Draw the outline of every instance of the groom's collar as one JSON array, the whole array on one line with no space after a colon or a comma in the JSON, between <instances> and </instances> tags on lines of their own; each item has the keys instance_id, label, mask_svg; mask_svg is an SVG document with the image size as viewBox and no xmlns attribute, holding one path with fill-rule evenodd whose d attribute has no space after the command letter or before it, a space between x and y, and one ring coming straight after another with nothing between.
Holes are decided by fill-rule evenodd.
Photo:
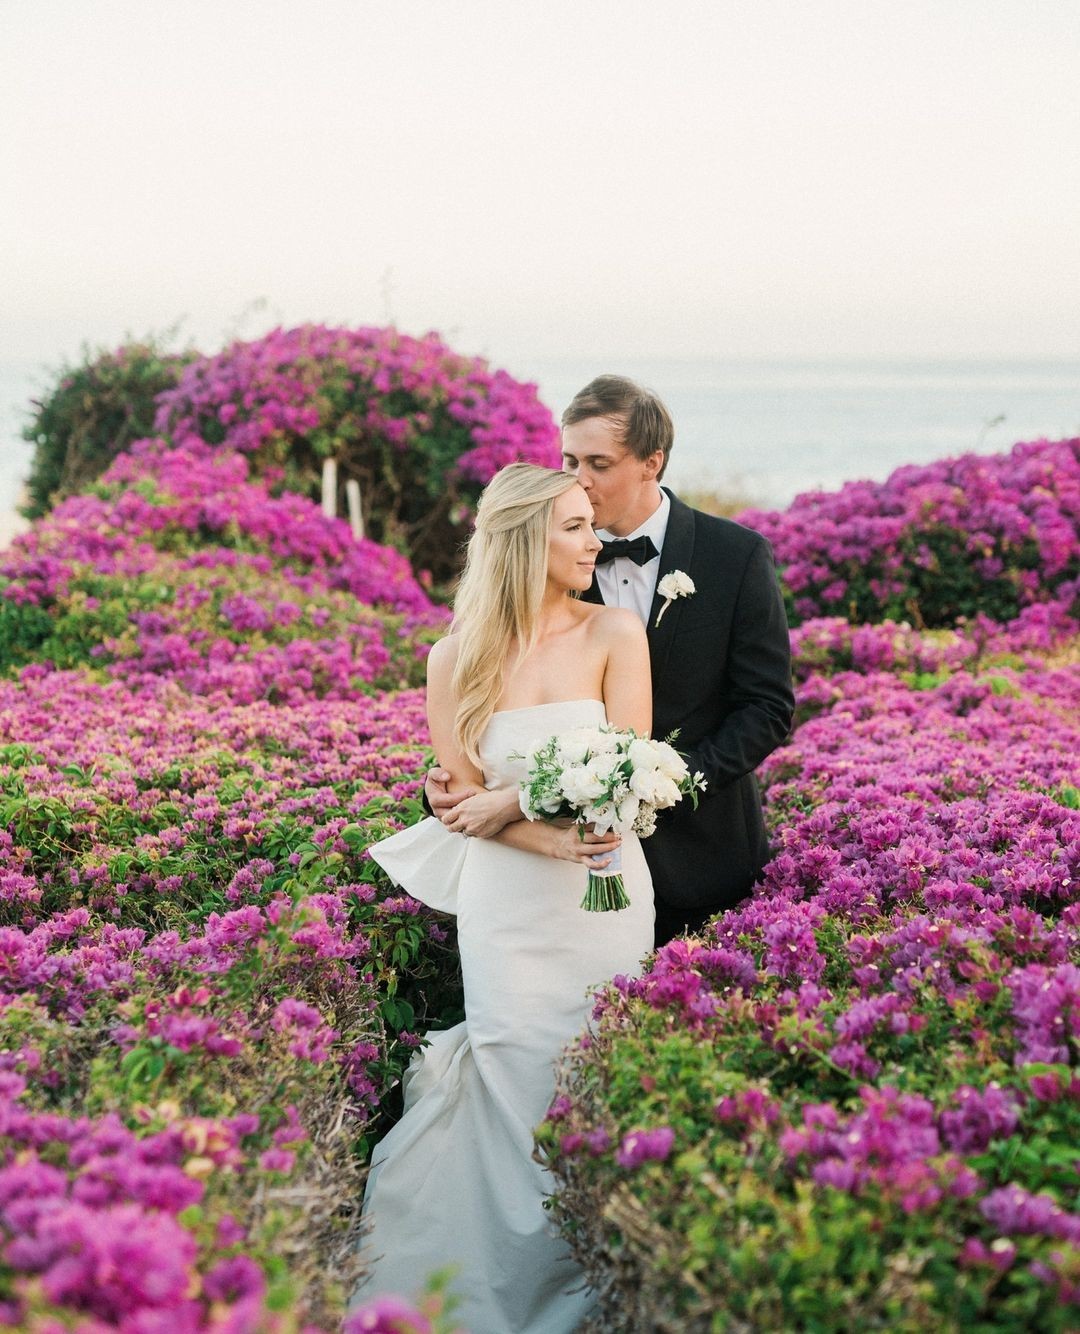
<instances>
[{"instance_id":1,"label":"groom's collar","mask_svg":"<svg viewBox=\"0 0 1080 1334\"><path fill-rule=\"evenodd\" d=\"M662 551L668 525L671 508L671 498L669 493L661 488L660 492L661 498L660 503L647 520L631 533L624 535L626 540L633 540L640 537L647 537L651 539L658 552ZM615 535L603 528L596 531L598 537L605 541L613 540Z\"/></svg>"},{"instance_id":2,"label":"groom's collar","mask_svg":"<svg viewBox=\"0 0 1080 1334\"><path fill-rule=\"evenodd\" d=\"M678 569L689 571L693 559L695 523L693 510L666 488L661 487L667 510L662 544L658 543L660 554L657 582L667 574ZM669 636L678 618L679 600L673 604L672 614L665 616L659 628L661 644L653 644L657 636L656 618L664 600L659 594L654 594L653 606L646 625L653 654L653 671L654 683L659 673L657 649L666 649L670 642ZM598 604L604 602L595 573L590 589L581 595L583 600ZM637 533L647 531L643 526ZM655 519L659 509L650 518Z\"/></svg>"}]
</instances>

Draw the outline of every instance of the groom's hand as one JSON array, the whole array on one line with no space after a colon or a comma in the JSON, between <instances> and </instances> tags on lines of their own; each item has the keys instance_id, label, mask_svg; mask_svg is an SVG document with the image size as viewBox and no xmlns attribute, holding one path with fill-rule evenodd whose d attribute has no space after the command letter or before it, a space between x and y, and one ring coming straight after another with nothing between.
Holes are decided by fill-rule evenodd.
<instances>
[{"instance_id":1,"label":"groom's hand","mask_svg":"<svg viewBox=\"0 0 1080 1334\"><path fill-rule=\"evenodd\" d=\"M519 794L516 788L482 790L461 800L455 807L440 817L445 826L453 832L462 833L472 837L489 838L494 836L514 820L522 818L519 802Z\"/></svg>"},{"instance_id":2,"label":"groom's hand","mask_svg":"<svg viewBox=\"0 0 1080 1334\"><path fill-rule=\"evenodd\" d=\"M439 766L428 771L425 778L424 791L425 797L432 814L441 820L461 802L474 794L475 789L466 789L452 794L448 792L447 787L451 774Z\"/></svg>"}]
</instances>

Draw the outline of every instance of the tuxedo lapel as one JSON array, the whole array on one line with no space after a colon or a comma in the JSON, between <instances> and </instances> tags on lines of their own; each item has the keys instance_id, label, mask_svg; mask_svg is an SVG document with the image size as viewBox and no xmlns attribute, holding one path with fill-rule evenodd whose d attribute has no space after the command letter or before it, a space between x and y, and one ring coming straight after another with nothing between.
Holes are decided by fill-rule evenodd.
<instances>
[{"instance_id":1,"label":"tuxedo lapel","mask_svg":"<svg viewBox=\"0 0 1080 1334\"><path fill-rule=\"evenodd\" d=\"M657 584L668 574L676 570L689 572L693 558L695 529L693 511L669 491L671 505L667 527L660 556ZM675 599L668 606L657 625L665 599L655 591L646 630L650 651L654 699L658 692L658 685L663 676L677 625L683 599Z\"/></svg>"}]
</instances>

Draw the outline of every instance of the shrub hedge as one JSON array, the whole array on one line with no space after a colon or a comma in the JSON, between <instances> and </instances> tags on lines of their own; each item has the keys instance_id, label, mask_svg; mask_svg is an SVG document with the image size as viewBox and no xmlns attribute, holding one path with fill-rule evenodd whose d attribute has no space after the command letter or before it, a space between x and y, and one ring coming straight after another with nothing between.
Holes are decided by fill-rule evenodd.
<instances>
[{"instance_id":1,"label":"shrub hedge","mask_svg":"<svg viewBox=\"0 0 1080 1334\"><path fill-rule=\"evenodd\" d=\"M63 371L58 383L38 404L24 435L36 446L30 481L29 518L41 517L58 501L90 486L114 458L140 439L157 434L176 446L195 440L247 455L256 475L270 474L278 485L312 499L320 496L323 460L333 458L339 463L339 485L352 478L360 484L365 532L409 555L415 567L444 585L456 575L468 525L482 486L504 465L518 459L559 466L558 431L534 384L522 383L480 358L458 355L433 332L417 339L392 327L336 328L307 325L232 344L216 355L166 354L152 341L128 345Z\"/></svg>"},{"instance_id":2,"label":"shrub hedge","mask_svg":"<svg viewBox=\"0 0 1080 1334\"><path fill-rule=\"evenodd\" d=\"M270 495L265 482L247 481L248 462L240 455L193 442L179 450L153 440L138 443L112 466L92 492L66 501L0 558L0 573L8 579L0 597L0 667L47 660L55 667L99 666L111 677L131 682L173 680L193 694L225 693L238 702L263 699L297 702L312 697L346 699L375 690L421 684L427 647L446 624L446 612L431 603L402 555L370 541L355 542L345 521L327 519L315 504L295 494Z\"/></svg>"},{"instance_id":3,"label":"shrub hedge","mask_svg":"<svg viewBox=\"0 0 1080 1334\"><path fill-rule=\"evenodd\" d=\"M1057 641L1062 667L985 664L980 672L902 660L898 672L801 669L800 729L763 767L776 853L751 901L721 915L703 937L661 948L641 981L618 979L598 995L594 1029L569 1051L540 1142L557 1177L554 1212L604 1302L603 1330L1072 1329L1080 1307L1080 1215L1076 1207L1080 1152L1080 803L1075 758L1080 751L1080 690L1075 651Z\"/></svg>"},{"instance_id":4,"label":"shrub hedge","mask_svg":"<svg viewBox=\"0 0 1080 1334\"><path fill-rule=\"evenodd\" d=\"M119 460L92 494L69 499L6 552L0 601L6 671L0 699L0 1322L27 1328L311 1331L336 1329L358 1268L356 1226L367 1146L393 1109L401 1071L418 1041L414 1030L455 1017L461 1007L456 955L448 926L392 887L365 852L368 842L420 813L416 793L429 760L421 692L414 688L430 638L444 622L397 553L352 535L308 501L248 481L245 459L207 446L172 450L152 441ZM438 1292L414 1318L444 1328Z\"/></svg>"},{"instance_id":5,"label":"shrub hedge","mask_svg":"<svg viewBox=\"0 0 1080 1334\"><path fill-rule=\"evenodd\" d=\"M258 468L281 467L288 488L315 495L324 458L338 459L341 477L359 481L366 532L408 553L416 569L430 571L436 582L447 582L458 570L459 554L480 489L501 466L519 460L559 466L558 433L550 414L537 398L535 384L522 384L478 358L456 355L434 332L417 339L391 328L346 329L307 325L231 346L218 355L192 362L175 388L160 395L155 428L181 443L191 434L252 456Z\"/></svg>"},{"instance_id":6,"label":"shrub hedge","mask_svg":"<svg viewBox=\"0 0 1080 1334\"><path fill-rule=\"evenodd\" d=\"M40 517L62 499L90 485L110 463L134 441L152 434L158 395L176 384L183 367L197 355L193 351L167 353L154 338L124 345L114 351L89 352L81 365L62 368L54 388L33 403L30 418L23 430L23 437L35 446L27 488L30 497L23 514L32 519Z\"/></svg>"},{"instance_id":7,"label":"shrub hedge","mask_svg":"<svg viewBox=\"0 0 1080 1334\"><path fill-rule=\"evenodd\" d=\"M743 511L739 520L763 532L774 545L793 625L811 617L839 615L858 624L888 619L910 621L920 627L946 627L979 614L998 622L1012 621L1026 606L1063 598L1074 616L1080 615L1077 589L1080 576L1080 439L1017 444L1009 453L991 456L969 454L925 465L900 467L884 483L852 482L831 493L805 492L783 512Z\"/></svg>"}]
</instances>

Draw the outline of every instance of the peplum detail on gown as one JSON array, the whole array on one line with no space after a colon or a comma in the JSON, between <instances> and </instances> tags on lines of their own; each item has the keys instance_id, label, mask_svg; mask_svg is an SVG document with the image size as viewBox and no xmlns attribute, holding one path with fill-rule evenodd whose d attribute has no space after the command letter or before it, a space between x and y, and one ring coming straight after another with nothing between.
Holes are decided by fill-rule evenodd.
<instances>
[{"instance_id":1,"label":"peplum detail on gown","mask_svg":"<svg viewBox=\"0 0 1080 1334\"><path fill-rule=\"evenodd\" d=\"M436 819L427 819L377 844L370 854L406 892L429 906L456 914L467 1018L452 1029L428 1034L427 1046L416 1052L404 1079L405 1115L375 1149L363 1211L373 1230L363 1244L372 1272L354 1295L355 1305L382 1294L414 1295L430 1272L454 1263L459 1270L451 1288L465 1299L455 1318L473 1334L572 1334L592 1307L581 1273L541 1207L551 1179L533 1159L533 1129L542 1119L552 1096L555 1064L562 1048L586 1026L592 988L618 973L636 975L652 944L654 918L651 881L637 838L623 837L623 871L630 907L621 912L587 913L579 908L588 872L583 866L448 832ZM518 784L525 764L509 757L562 730L605 722L604 704L596 700L574 700L495 713L479 747L487 787Z\"/></svg>"},{"instance_id":2,"label":"peplum detail on gown","mask_svg":"<svg viewBox=\"0 0 1080 1334\"><path fill-rule=\"evenodd\" d=\"M435 817L427 818L387 838L371 849L371 856L393 880L412 897L432 908L453 915L458 912L458 888L465 862L468 842L463 835L452 833Z\"/></svg>"}]
</instances>

